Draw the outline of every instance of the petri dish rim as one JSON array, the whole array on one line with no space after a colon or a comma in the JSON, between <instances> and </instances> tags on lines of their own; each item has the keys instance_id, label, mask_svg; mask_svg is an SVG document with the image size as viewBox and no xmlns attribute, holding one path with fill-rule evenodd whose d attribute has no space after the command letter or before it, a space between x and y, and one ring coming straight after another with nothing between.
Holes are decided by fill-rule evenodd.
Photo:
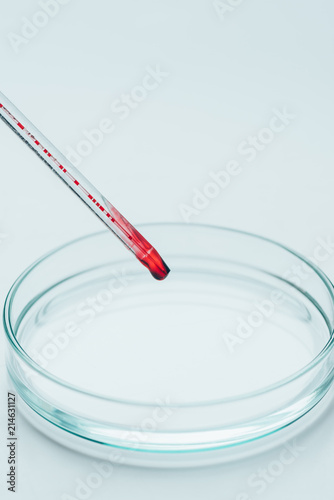
<instances>
[{"instance_id":1,"label":"petri dish rim","mask_svg":"<svg viewBox=\"0 0 334 500\"><path fill-rule=\"evenodd\" d=\"M47 371L31 358L22 347L16 337L11 325L11 309L16 293L23 282L38 265L62 250L81 241L92 238L107 232L104 230L85 235L67 242L46 253L38 259L22 272L13 284L8 293L5 300L3 312L3 323L6 336L10 344L23 361L32 369L50 380L68 389L91 397L113 402L134 406L139 404L135 401L119 398L115 398L94 392L88 391L78 386L71 384ZM334 343L334 324L329 332L330 338L320 352L315 356L313 360L291 375L275 383L256 390L230 397L221 398L216 400L193 402L172 405L176 408L184 408L217 405L254 398L263 394L268 393L284 386L296 380L316 366L332 351ZM327 289L331 298L333 311L334 311L334 285L321 269L304 256L285 245L263 236L253 233L228 227L205 224L196 224L192 223L186 225L199 228L235 233L266 242L281 249L297 258L307 265L315 272ZM184 223L172 222L160 222L154 223L138 224L142 228L170 226L184 226ZM146 407L155 407L155 403L142 401L140 404Z\"/></svg>"}]
</instances>

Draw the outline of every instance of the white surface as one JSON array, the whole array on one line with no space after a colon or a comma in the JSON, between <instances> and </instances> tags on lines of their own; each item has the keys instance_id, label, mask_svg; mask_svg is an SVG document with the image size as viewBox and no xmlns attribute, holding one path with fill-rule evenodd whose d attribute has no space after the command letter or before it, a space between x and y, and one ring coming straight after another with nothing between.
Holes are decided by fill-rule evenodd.
<instances>
[{"instance_id":1,"label":"white surface","mask_svg":"<svg viewBox=\"0 0 334 500\"><path fill-rule=\"evenodd\" d=\"M243 170L191 221L230 226L262 234L287 244L311 256L319 238L334 237L333 212L333 66L332 61L334 4L329 0L225 1L231 6L224 19L220 19L210 0L171 0L164 2L149 0L98 1L70 0L16 53L9 42L8 33L20 33L25 17L31 20L41 8L34 0L18 0L3 5L0 31L1 89L64 152L84 138L83 129L94 129L104 117L114 119L115 128L79 167L132 222L182 220L180 204L190 204L194 187L202 190L210 180L209 172L225 169L228 160L238 160ZM248 461L196 471L154 471L119 467L88 498L107 499L149 498L251 500L259 498L292 500L332 500L332 460L334 447L333 404L315 427L301 438L300 444L306 449L259 495L247 483L247 478L279 456L279 449ZM18 273L44 252L69 239L101 228L99 222L4 125L0 123L0 211L1 301ZM73 496L77 477L84 479L94 470L91 459L63 449L39 434L19 418L19 465L18 500L61 499L65 492ZM276 110L285 108L296 116L251 163L238 152L238 144L268 125ZM110 104L142 82L149 66L170 73L125 120L110 110ZM3 357L1 363L1 408L5 407L7 386ZM5 443L1 440L1 488L7 471ZM320 265L334 279L334 254ZM6 414L1 411L1 436L6 432ZM249 496L237 497L245 490Z\"/></svg>"}]
</instances>

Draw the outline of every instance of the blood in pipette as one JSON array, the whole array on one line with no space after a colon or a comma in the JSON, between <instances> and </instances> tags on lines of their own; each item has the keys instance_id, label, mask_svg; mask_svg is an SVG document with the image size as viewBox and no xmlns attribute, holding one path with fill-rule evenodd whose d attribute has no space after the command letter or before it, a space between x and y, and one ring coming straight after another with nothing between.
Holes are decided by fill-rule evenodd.
<instances>
[{"instance_id":1,"label":"blood in pipette","mask_svg":"<svg viewBox=\"0 0 334 500\"><path fill-rule=\"evenodd\" d=\"M127 245L135 254L136 258L148 269L153 277L158 280L164 280L169 274L170 270L157 251L135 228L105 197L104 200L110 213L109 214L113 223L121 230L128 240Z\"/></svg>"},{"instance_id":2,"label":"blood in pipette","mask_svg":"<svg viewBox=\"0 0 334 500\"><path fill-rule=\"evenodd\" d=\"M155 249L113 206L112 214L115 219L115 223L126 233L130 241L130 245L135 254L136 258L148 269L153 277L158 280L164 280L170 272L170 270L159 254Z\"/></svg>"},{"instance_id":3,"label":"blood in pipette","mask_svg":"<svg viewBox=\"0 0 334 500\"><path fill-rule=\"evenodd\" d=\"M137 257L144 266L147 267L153 277L158 280L164 280L169 274L170 270L157 251L152 247L152 251L149 255L142 259L140 259Z\"/></svg>"}]
</instances>

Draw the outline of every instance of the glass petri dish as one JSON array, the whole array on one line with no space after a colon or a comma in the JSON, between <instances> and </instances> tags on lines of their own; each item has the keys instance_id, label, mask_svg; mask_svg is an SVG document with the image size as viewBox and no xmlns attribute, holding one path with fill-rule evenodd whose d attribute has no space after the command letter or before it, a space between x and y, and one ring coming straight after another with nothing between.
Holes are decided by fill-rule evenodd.
<instances>
[{"instance_id":1,"label":"glass petri dish","mask_svg":"<svg viewBox=\"0 0 334 500\"><path fill-rule=\"evenodd\" d=\"M21 275L10 290L4 306L4 328L8 340L7 359L8 374L22 402L24 413L42 431L63 444L87 453L133 464L156 466L200 465L225 460L229 451L258 442L284 429L305 415L323 399L333 383L333 336L334 314L333 286L326 276L311 262L285 247L262 237L235 230L211 226L166 223L141 225L142 233L160 249L172 272L164 282L156 282L108 231L90 235L71 242L44 256Z\"/></svg>"}]
</instances>

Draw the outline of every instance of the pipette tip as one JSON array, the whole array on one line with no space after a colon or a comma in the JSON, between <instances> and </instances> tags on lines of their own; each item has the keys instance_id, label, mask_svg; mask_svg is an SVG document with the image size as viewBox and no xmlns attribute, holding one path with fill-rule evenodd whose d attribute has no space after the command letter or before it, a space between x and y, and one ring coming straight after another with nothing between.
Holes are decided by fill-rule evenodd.
<instances>
[{"instance_id":1,"label":"pipette tip","mask_svg":"<svg viewBox=\"0 0 334 500\"><path fill-rule=\"evenodd\" d=\"M153 247L152 249L143 259L139 259L145 267L147 267L153 277L157 280L161 281L165 279L168 275L170 271L169 267L168 267L159 254Z\"/></svg>"}]
</instances>

